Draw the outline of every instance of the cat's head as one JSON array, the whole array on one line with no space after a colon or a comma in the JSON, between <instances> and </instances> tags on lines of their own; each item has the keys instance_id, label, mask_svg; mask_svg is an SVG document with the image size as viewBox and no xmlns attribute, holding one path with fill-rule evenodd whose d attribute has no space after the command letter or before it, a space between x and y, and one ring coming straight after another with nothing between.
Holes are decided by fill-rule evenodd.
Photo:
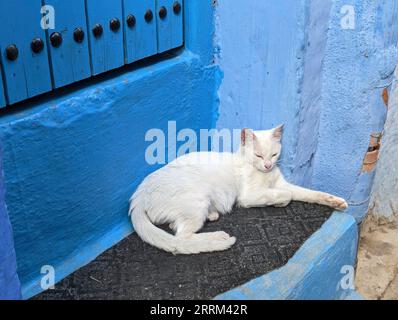
<instances>
[{"instance_id":1,"label":"cat's head","mask_svg":"<svg viewBox=\"0 0 398 320\"><path fill-rule=\"evenodd\" d=\"M281 142L283 131L283 124L273 129L264 131L254 131L250 129L243 129L241 133L241 146L240 150L241 154L245 159L248 162L260 171L267 173L272 171L277 165L280 155L282 147Z\"/></svg>"}]
</instances>

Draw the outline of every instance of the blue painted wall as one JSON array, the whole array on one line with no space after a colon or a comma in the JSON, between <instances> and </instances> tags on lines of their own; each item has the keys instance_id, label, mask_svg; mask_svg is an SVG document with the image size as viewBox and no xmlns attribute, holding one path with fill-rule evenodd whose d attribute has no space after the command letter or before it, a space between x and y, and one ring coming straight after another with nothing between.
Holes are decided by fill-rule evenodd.
<instances>
[{"instance_id":1,"label":"blue painted wall","mask_svg":"<svg viewBox=\"0 0 398 320\"><path fill-rule=\"evenodd\" d=\"M381 98L381 92L389 83L398 58L398 4L394 1L373 0L359 1L329 0L247 1L243 7L238 0L220 1L216 14L217 28L216 44L218 51L218 59L224 78L218 93L220 100L218 127L240 127L269 128L280 122L287 123L284 140L283 171L291 181L345 197L352 203L362 203L369 196L369 187L372 182L371 175L361 176L362 163L369 144L371 132L381 131L384 125L386 110ZM344 5L351 5L355 11L355 26L353 30L342 28L341 21L346 13L341 11ZM358 218L366 209L366 203L353 210ZM240 23L235 23L238 15Z\"/></svg>"},{"instance_id":2,"label":"blue painted wall","mask_svg":"<svg viewBox=\"0 0 398 320\"><path fill-rule=\"evenodd\" d=\"M146 146L145 133L154 127L166 130L168 121L177 121L177 129L188 128L197 129L214 127L216 102L215 92L217 67L211 64L213 25L213 10L211 1L188 1L186 3L186 50L177 55L137 66L73 90L68 90L46 100L23 105L20 110L2 115L0 119L0 138L4 145L4 168L7 190L6 199L14 232L19 274L25 299L40 291L40 273L42 265L53 265L57 281L91 260L132 231L128 215L128 199L145 176L157 168L147 164L144 158Z\"/></svg>"},{"instance_id":3,"label":"blue painted wall","mask_svg":"<svg viewBox=\"0 0 398 320\"><path fill-rule=\"evenodd\" d=\"M390 84L393 72L398 59L398 3L394 1L355 0L247 1L243 8L239 0L219 1L216 18L217 32L216 43L219 61L224 80L218 92L220 101L218 127L240 127L269 128L280 122L286 122L286 134L283 141L284 150L282 168L288 179L299 184L342 196L349 200L350 207L346 214L352 215L349 231L346 235L340 234L342 224L331 228L327 225L308 243L318 245L325 239L336 239L327 248L327 257L322 252L307 244L285 267L226 294L221 298L300 298L305 299L338 298L345 294L336 287L338 271L342 264L340 258L350 265L355 265L357 232L354 222L360 222L366 214L374 173L361 173L363 160L369 144L371 132L380 132L384 125L386 110L381 98L382 90ZM354 29L343 29L341 23L347 12L341 9L350 4L354 10ZM314 252L314 260L306 259Z\"/></svg>"},{"instance_id":4,"label":"blue painted wall","mask_svg":"<svg viewBox=\"0 0 398 320\"><path fill-rule=\"evenodd\" d=\"M19 299L21 296L19 279L18 279L15 253L11 225L8 216L4 198L5 192L2 159L2 151L0 146L0 300L9 299Z\"/></svg>"},{"instance_id":5,"label":"blue painted wall","mask_svg":"<svg viewBox=\"0 0 398 320\"><path fill-rule=\"evenodd\" d=\"M305 39L301 47L304 53L303 68L303 74L300 80L300 111L297 116L299 124L295 135L296 137L295 154L293 158L291 175L290 179L306 187L312 187L312 180L314 164L314 156L317 150L318 144L319 127L322 97L322 89L323 64L327 42L327 38L332 0L322 0L320 5L320 1L306 1L305 13L306 17L306 23L304 31L305 35Z\"/></svg>"},{"instance_id":6,"label":"blue painted wall","mask_svg":"<svg viewBox=\"0 0 398 320\"><path fill-rule=\"evenodd\" d=\"M247 0L243 6L241 1L235 0L219 1L216 14L217 30L215 44L218 49L217 59L224 76L221 86L218 93L220 99L219 116L217 124L217 128L235 128L250 127L256 129L270 128L282 123L288 124L284 137L283 169L286 174L290 175L293 169L297 142L297 134L299 123L301 82L304 56L303 44L305 37L306 11L305 1L301 0L280 1L276 0L265 1Z\"/></svg>"},{"instance_id":7,"label":"blue painted wall","mask_svg":"<svg viewBox=\"0 0 398 320\"><path fill-rule=\"evenodd\" d=\"M387 110L381 98L382 89L389 84L398 59L397 45L398 41L398 5L397 1L369 0L346 1L335 0L332 7L327 46L325 51L322 83L323 83L318 146L315 156L314 165L313 185L323 190L330 191L351 198L356 192L357 186L361 179L360 175L363 159L368 147L371 132L381 132L384 125ZM351 4L355 8L356 18L354 30L342 30L340 22L342 16L340 12L342 5Z\"/></svg>"}]
</instances>

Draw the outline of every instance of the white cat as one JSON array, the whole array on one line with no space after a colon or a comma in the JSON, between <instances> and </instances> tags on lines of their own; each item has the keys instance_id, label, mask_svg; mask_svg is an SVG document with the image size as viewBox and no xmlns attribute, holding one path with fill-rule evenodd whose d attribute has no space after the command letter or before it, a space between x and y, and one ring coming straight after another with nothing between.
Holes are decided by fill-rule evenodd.
<instances>
[{"instance_id":1,"label":"white cat","mask_svg":"<svg viewBox=\"0 0 398 320\"><path fill-rule=\"evenodd\" d=\"M283 125L271 130L254 132L248 129L242 130L241 146L236 153L192 153L181 157L148 176L138 188L130 200L130 207L129 211L135 230L142 240L156 247L175 254L195 254L203 252L221 251L230 248L237 239L224 232L197 233L203 226L206 220L213 221L218 220L220 214L225 214L231 211L235 204L245 208L272 206L283 207L288 205L292 200L326 205L339 210L345 210L348 206L345 200L332 195L302 188L288 183L284 178L277 165L281 150L281 141ZM174 236L156 227L156 225L168 223L175 234Z\"/></svg>"}]
</instances>

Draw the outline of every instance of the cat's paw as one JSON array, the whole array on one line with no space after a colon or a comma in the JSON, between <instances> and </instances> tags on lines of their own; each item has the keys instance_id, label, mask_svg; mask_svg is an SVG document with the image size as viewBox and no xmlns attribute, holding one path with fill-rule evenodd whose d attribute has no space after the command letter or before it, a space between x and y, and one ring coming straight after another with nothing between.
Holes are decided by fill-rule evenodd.
<instances>
[{"instance_id":1,"label":"cat's paw","mask_svg":"<svg viewBox=\"0 0 398 320\"><path fill-rule=\"evenodd\" d=\"M218 220L220 216L218 212L211 212L208 216L208 221L213 222L217 221Z\"/></svg>"},{"instance_id":2,"label":"cat's paw","mask_svg":"<svg viewBox=\"0 0 398 320\"><path fill-rule=\"evenodd\" d=\"M340 211L342 211L346 210L349 206L347 202L345 202L347 201L341 198L337 198L339 199L335 201L335 206L336 204L335 209L336 209Z\"/></svg>"},{"instance_id":3,"label":"cat's paw","mask_svg":"<svg viewBox=\"0 0 398 320\"><path fill-rule=\"evenodd\" d=\"M235 237L231 237L228 239L228 243L229 242L231 246L235 244L237 240L237 238Z\"/></svg>"},{"instance_id":4,"label":"cat's paw","mask_svg":"<svg viewBox=\"0 0 398 320\"><path fill-rule=\"evenodd\" d=\"M327 202L329 206L337 210L342 211L346 210L348 207L348 205L345 199L330 195L327 198Z\"/></svg>"}]
</instances>

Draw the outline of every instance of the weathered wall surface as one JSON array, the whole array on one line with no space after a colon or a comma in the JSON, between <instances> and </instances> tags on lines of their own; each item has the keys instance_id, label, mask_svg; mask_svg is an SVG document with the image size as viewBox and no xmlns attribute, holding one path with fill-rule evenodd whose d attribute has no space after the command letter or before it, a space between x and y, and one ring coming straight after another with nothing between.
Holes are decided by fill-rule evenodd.
<instances>
[{"instance_id":1,"label":"weathered wall surface","mask_svg":"<svg viewBox=\"0 0 398 320\"><path fill-rule=\"evenodd\" d=\"M0 300L9 299L19 299L21 296L19 279L18 279L15 253L11 225L8 216L4 198L5 194L4 178L3 174L2 155L2 151L0 146Z\"/></svg>"},{"instance_id":2,"label":"weathered wall surface","mask_svg":"<svg viewBox=\"0 0 398 320\"><path fill-rule=\"evenodd\" d=\"M375 218L383 220L385 219L390 220L394 215L398 213L398 167L397 167L398 151L398 70L396 67L394 79L390 95L389 104L389 108L379 160L377 167L369 210L369 213Z\"/></svg>"},{"instance_id":3,"label":"weathered wall surface","mask_svg":"<svg viewBox=\"0 0 398 320\"><path fill-rule=\"evenodd\" d=\"M382 88L389 83L398 57L397 45L398 41L398 3L394 1L357 0L348 2L355 11L355 18L353 28L346 29L342 28L342 20L348 13L340 13L347 1L334 0L331 15L327 44L325 52L322 81L321 108L319 126L318 146L315 155L313 173L313 183L314 187L343 196L350 200L358 202L367 198L369 190L363 185L358 189L364 179L360 174L364 156L367 151L371 132L380 132L383 128L386 115L386 109L381 98ZM362 197L358 197L358 192L363 193Z\"/></svg>"},{"instance_id":4,"label":"weathered wall surface","mask_svg":"<svg viewBox=\"0 0 398 320\"><path fill-rule=\"evenodd\" d=\"M307 187L312 187L312 180L315 154L318 146L319 125L322 99L322 72L325 53L327 42L327 38L332 0L322 0L322 4L318 1L306 1L306 29L304 30L306 34L302 48L305 52L303 64L304 64L303 75L301 79L300 102L300 111L297 116L299 120L296 135L296 141L295 153L292 162L292 176L291 180Z\"/></svg>"}]
</instances>

